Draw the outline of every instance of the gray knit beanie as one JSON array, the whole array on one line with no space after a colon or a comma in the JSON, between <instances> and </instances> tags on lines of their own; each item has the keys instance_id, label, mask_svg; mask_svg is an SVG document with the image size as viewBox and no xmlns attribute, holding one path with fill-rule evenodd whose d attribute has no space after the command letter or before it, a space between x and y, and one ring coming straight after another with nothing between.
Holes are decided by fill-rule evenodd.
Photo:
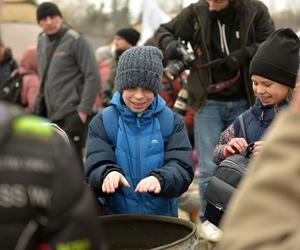
<instances>
[{"instance_id":1,"label":"gray knit beanie","mask_svg":"<svg viewBox=\"0 0 300 250\"><path fill-rule=\"evenodd\" d=\"M125 51L120 58L118 64L117 72L115 80L115 85L117 90L121 92L125 89L132 88L141 87L152 91L156 94L160 93L159 92L163 73L162 54L160 50L152 46L135 46Z\"/></svg>"}]
</instances>

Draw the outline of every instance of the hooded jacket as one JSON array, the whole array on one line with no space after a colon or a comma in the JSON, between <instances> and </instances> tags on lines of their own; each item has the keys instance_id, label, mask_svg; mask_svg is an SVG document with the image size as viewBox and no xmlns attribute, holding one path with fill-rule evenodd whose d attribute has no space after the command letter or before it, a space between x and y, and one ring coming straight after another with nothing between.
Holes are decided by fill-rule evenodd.
<instances>
[{"instance_id":1,"label":"hooded jacket","mask_svg":"<svg viewBox=\"0 0 300 250\"><path fill-rule=\"evenodd\" d=\"M245 132L247 138L245 138L248 144L260 140L273 120L277 113L275 109L274 105L268 105L264 106L258 98L254 106L243 113L242 116L244 122ZM240 125L239 118L236 118L233 123L221 134L219 143L216 147L214 151L213 158L214 156L214 162L218 165L221 161L225 159L223 153L225 145L233 138L244 138L244 135ZM280 103L279 108L280 110L286 108L288 104L285 100L284 102Z\"/></svg>"},{"instance_id":2,"label":"hooded jacket","mask_svg":"<svg viewBox=\"0 0 300 250\"><path fill-rule=\"evenodd\" d=\"M207 3L205 0L201 0L185 8L182 12L169 22L161 25L154 35L155 41L162 50L165 50L170 41L180 38L186 42L190 42L197 57L191 69L188 79L188 84L189 100L191 105L195 111L199 111L204 104L208 94L207 87L213 82L212 71L209 67L203 68L195 67L199 64L205 64L211 60L210 42L211 40L211 22ZM255 52L259 43L263 42L274 30L274 25L267 8L261 1L253 0L235 0L235 8L240 14L239 34L241 46L245 47L251 58ZM249 77L249 64L244 64L242 72L243 74L243 81L249 106L254 103L254 99Z\"/></svg>"},{"instance_id":3,"label":"hooded jacket","mask_svg":"<svg viewBox=\"0 0 300 250\"><path fill-rule=\"evenodd\" d=\"M101 184L108 173L112 171L118 171L122 173L130 184L130 188L119 187L117 191L108 198L109 213L130 213L177 216L177 203L175 198L179 196L186 191L193 178L193 173L191 147L182 120L178 115L174 115L174 129L172 135L165 142L160 131L159 123L157 115L166 106L165 102L159 95L155 96L154 101L146 111L140 116L128 109L123 102L120 93L116 92L113 97L112 103L120 113L119 120L119 126L116 146L110 144L108 137L103 126L102 114L98 114L91 122L89 128L87 146L87 157L85 167L85 173L88 181L94 190L97 196L104 197L109 197L101 191ZM149 193L143 194L138 194L134 192L135 188L140 180L151 175L155 176L159 180L161 187L161 193L154 195Z\"/></svg>"}]
</instances>

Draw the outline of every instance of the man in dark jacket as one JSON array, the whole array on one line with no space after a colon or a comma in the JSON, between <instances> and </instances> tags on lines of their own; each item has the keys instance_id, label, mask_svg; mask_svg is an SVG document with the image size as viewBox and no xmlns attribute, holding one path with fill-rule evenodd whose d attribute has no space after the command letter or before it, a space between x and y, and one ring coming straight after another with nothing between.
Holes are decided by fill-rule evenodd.
<instances>
[{"instance_id":1,"label":"man in dark jacket","mask_svg":"<svg viewBox=\"0 0 300 250\"><path fill-rule=\"evenodd\" d=\"M200 195L202 206L200 217L203 221L206 205L203 196L207 184L215 168L212 158L212 154L221 132L242 112L252 105L254 100L248 73L249 62L256 51L259 43L265 40L274 29L273 23L266 7L262 2L255 0L201 0L189 6L168 23L161 25L154 35L155 40L158 45L165 53L167 59L182 59L182 56L177 49L178 45L178 38L192 45L196 58L189 66L191 70L188 79L189 102L196 112L195 119L195 145L200 159L199 163L200 169Z\"/></svg>"},{"instance_id":2,"label":"man in dark jacket","mask_svg":"<svg viewBox=\"0 0 300 250\"><path fill-rule=\"evenodd\" d=\"M48 118L59 125L68 135L75 146L80 159L82 155L82 150L85 144L86 130L88 116L92 111L96 96L98 92L100 78L94 53L92 48L83 35L72 29L68 29L63 24L63 20L61 12L55 4L50 2L43 2L37 9L37 20L44 33L40 37L38 43L38 68L40 77L42 80L46 72L47 63L57 40L60 39L59 43L55 50L48 70L47 77L45 82L44 91Z\"/></svg>"}]
</instances>

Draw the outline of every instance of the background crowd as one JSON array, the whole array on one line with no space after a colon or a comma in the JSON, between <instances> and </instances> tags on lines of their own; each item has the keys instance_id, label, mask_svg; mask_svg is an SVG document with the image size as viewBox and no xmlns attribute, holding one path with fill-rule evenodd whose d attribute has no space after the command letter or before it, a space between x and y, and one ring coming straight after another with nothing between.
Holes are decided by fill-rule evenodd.
<instances>
[{"instance_id":1,"label":"background crowd","mask_svg":"<svg viewBox=\"0 0 300 250\"><path fill-rule=\"evenodd\" d=\"M242 152L249 144L253 143L249 172L240 187L241 192L235 196L220 227L224 234L220 239L219 249L271 249L287 249L297 246L297 240L293 233L299 233L295 225L286 221L297 221L298 213L292 213L293 217L283 216L282 209L287 210L299 201L296 185L280 182L280 174L290 176L297 171L296 155L293 149L288 154L290 162L271 142L283 143L285 153L293 144L297 149L298 137L292 138L292 132L296 131L297 117L300 107L296 83L299 66L299 38L291 28L276 28L268 9L263 2L255 0L200 0L184 9L170 21L162 24L144 44L139 44L140 32L133 27L127 26L115 31L110 46L102 46L94 51L83 33L79 32L68 25L59 7L51 2L43 2L37 7L36 20L42 31L35 44L25 49L19 61L15 60L9 46L0 39L0 86L19 74L21 78L20 107L22 112L4 104L0 108L5 117L10 114L9 124L3 117L1 125L14 128L2 134L4 149L0 158L6 159L10 148L16 145L15 157L46 158L49 170L41 171L41 180L46 176L56 183L57 171L62 172L57 186L50 188L51 181L36 184L54 196L52 212L49 204L27 204L32 210L24 212L19 218L26 222L26 217L35 217L20 226L11 229L17 236L10 237L6 249L26 249L38 242L39 249L46 245L57 244L61 241L69 244L83 238L89 240L79 243L89 247L81 249L106 249L95 236L102 231L91 218L105 214L134 213L178 217L178 207L186 211L191 222L207 225L205 190L219 164L228 157ZM29 190L31 178L27 178L26 161L21 158L19 168L25 168L25 179L13 178L15 169L5 165L6 160L0 160L1 171L6 170L9 180L3 175L1 187L5 185L22 185ZM68 183L67 188L76 191L63 208L58 207L63 195L56 195L57 189L67 191L63 186L64 180ZM58 125L68 136L68 144L50 127L41 126L41 122ZM195 177L199 183L199 189L196 196L189 191ZM272 163L272 158L277 160L272 181L268 176ZM290 130L277 133L285 117ZM26 145L32 141L37 150L28 150ZM239 120L240 114L243 119L246 133L242 130ZM10 226L10 220L17 220L9 215L5 225ZM274 229L266 233L256 229L270 228ZM280 111L279 119L273 125L273 121ZM281 206L280 201L285 197L285 204ZM237 237L244 229L247 233ZM4 235L0 237L0 242L6 239ZM276 195L270 199L276 187ZM268 200L274 207L266 205ZM281 169L287 164L286 172ZM179 113L173 112L174 106ZM47 153L42 150L48 147Z\"/></svg>"}]
</instances>

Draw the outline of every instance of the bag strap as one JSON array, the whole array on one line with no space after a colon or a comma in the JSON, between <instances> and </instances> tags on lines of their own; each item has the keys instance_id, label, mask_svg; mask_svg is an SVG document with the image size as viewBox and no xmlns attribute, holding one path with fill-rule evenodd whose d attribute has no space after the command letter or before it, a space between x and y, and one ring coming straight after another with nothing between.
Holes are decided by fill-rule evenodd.
<instances>
[{"instance_id":1,"label":"bag strap","mask_svg":"<svg viewBox=\"0 0 300 250\"><path fill-rule=\"evenodd\" d=\"M66 29L62 31L62 32L55 42L54 46L49 55L49 58L47 58L47 62L43 76L41 81L40 88L40 94L43 94L44 90L45 83L47 76L50 64L52 60L54 53L60 42L65 33L69 30L66 27Z\"/></svg>"},{"instance_id":2,"label":"bag strap","mask_svg":"<svg viewBox=\"0 0 300 250\"><path fill-rule=\"evenodd\" d=\"M246 132L244 123L243 114L240 114L238 118L241 130L242 130L243 135L246 140L247 141L248 141Z\"/></svg>"},{"instance_id":3,"label":"bag strap","mask_svg":"<svg viewBox=\"0 0 300 250\"><path fill-rule=\"evenodd\" d=\"M110 141L113 145L116 145L117 140L117 136L119 124L119 112L116 108L116 107L112 105L108 107L106 107L103 111L103 122L104 128L107 134ZM170 137L173 132L174 122L174 115L171 109L167 107L166 107L157 115L158 121L159 119L161 133L165 141Z\"/></svg>"},{"instance_id":4,"label":"bag strap","mask_svg":"<svg viewBox=\"0 0 300 250\"><path fill-rule=\"evenodd\" d=\"M174 114L173 112L169 107L165 106L163 110L160 112L159 112L157 116L160 124L160 129L165 142L166 141L172 135L174 127Z\"/></svg>"},{"instance_id":5,"label":"bag strap","mask_svg":"<svg viewBox=\"0 0 300 250\"><path fill-rule=\"evenodd\" d=\"M247 142L248 142L247 134L246 131L244 123L243 114L240 114L238 118L241 130L242 130L243 135ZM251 153L252 153L254 145L254 142L253 142L249 144L244 151L240 153L249 159Z\"/></svg>"}]
</instances>

